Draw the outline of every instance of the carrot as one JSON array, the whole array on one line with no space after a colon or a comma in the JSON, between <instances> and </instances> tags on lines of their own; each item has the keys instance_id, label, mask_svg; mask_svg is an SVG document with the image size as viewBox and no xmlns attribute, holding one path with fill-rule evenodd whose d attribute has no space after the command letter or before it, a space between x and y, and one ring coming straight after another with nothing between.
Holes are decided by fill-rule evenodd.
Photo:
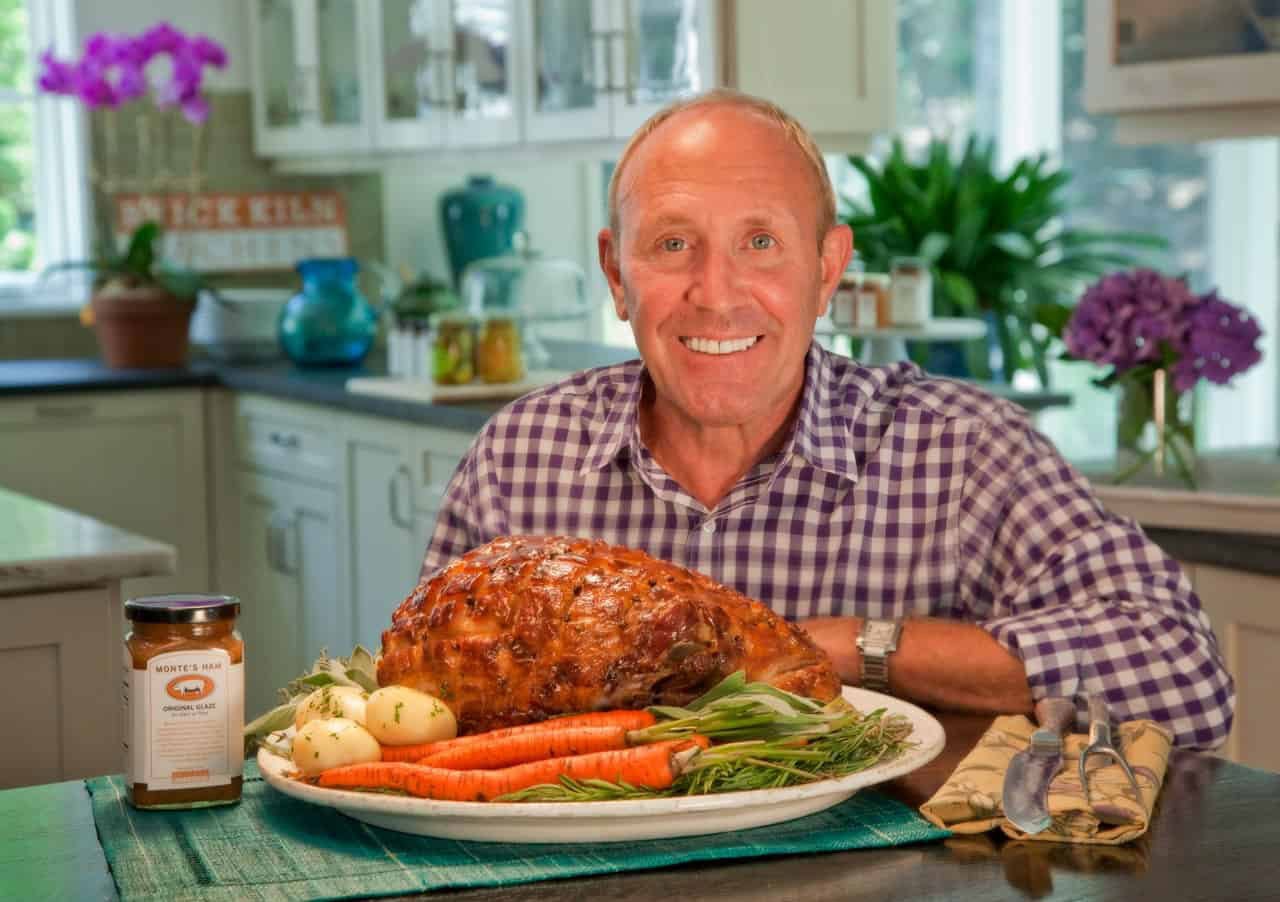
<instances>
[{"instance_id":1,"label":"carrot","mask_svg":"<svg viewBox=\"0 0 1280 902\"><path fill-rule=\"evenodd\" d=\"M318 780L320 787L366 789L398 789L419 797L443 800L483 802L536 785L555 782L564 775L578 780L598 779L654 789L668 788L684 767L688 756L684 753L707 742L703 736L689 740L670 740L639 747L549 759L496 770L454 770L402 762L376 762L332 768L321 773Z\"/></svg>"},{"instance_id":2,"label":"carrot","mask_svg":"<svg viewBox=\"0 0 1280 902\"><path fill-rule=\"evenodd\" d=\"M655 724L656 718L646 710L619 709L610 711L595 712L559 717L533 723L499 729L435 742L401 746L382 746L382 762L416 762L431 755L458 747L488 743L494 740L525 733L566 728L618 726L631 730L642 729Z\"/></svg>"},{"instance_id":3,"label":"carrot","mask_svg":"<svg viewBox=\"0 0 1280 902\"><path fill-rule=\"evenodd\" d=\"M528 731L497 738L488 742L464 744L439 751L420 759L418 763L429 766L463 770L502 768L535 761L627 748L627 729L623 727L570 727L565 729Z\"/></svg>"}]
</instances>

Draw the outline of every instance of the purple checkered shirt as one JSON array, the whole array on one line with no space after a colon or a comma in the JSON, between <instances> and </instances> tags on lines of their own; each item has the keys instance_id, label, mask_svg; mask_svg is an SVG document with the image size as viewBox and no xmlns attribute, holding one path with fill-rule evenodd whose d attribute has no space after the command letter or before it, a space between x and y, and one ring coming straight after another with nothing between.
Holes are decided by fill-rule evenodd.
<instances>
[{"instance_id":1,"label":"purple checkered shirt","mask_svg":"<svg viewBox=\"0 0 1280 902\"><path fill-rule=\"evenodd\" d=\"M488 422L452 479L423 564L424 576L476 545L508 534L557 534L601 538L703 572L793 619L824 615L896 618L925 615L976 622L1023 661L1034 696L1076 697L1103 690L1117 719L1149 717L1171 728L1179 746L1214 747L1226 739L1235 697L1207 619L1180 568L1127 519L1103 509L1087 483L1027 421L1021 409L964 383L928 377L910 363L872 369L813 345L808 354L799 416L784 450L749 471L714 510L708 510L665 473L640 439L637 411L645 372L639 360L582 372L510 404Z\"/></svg>"}]
</instances>

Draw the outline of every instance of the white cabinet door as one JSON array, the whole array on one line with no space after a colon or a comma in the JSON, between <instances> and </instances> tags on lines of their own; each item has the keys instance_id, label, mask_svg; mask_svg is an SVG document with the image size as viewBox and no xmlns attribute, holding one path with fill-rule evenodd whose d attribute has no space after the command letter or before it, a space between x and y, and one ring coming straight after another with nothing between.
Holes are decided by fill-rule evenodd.
<instances>
[{"instance_id":1,"label":"white cabinet door","mask_svg":"<svg viewBox=\"0 0 1280 902\"><path fill-rule=\"evenodd\" d=\"M371 19L376 8L364 0L251 0L249 25L252 63L255 149L260 155L284 156L368 150L372 147L371 106L368 79Z\"/></svg>"},{"instance_id":2,"label":"white cabinet door","mask_svg":"<svg viewBox=\"0 0 1280 902\"><path fill-rule=\"evenodd\" d=\"M173 545L177 550L177 569L173 575L125 581L124 596L173 592L203 592L211 589L203 391L198 389L158 390L16 396L0 400L0 485L87 515L148 538Z\"/></svg>"},{"instance_id":3,"label":"white cabinet door","mask_svg":"<svg viewBox=\"0 0 1280 902\"><path fill-rule=\"evenodd\" d=\"M376 652L381 646L381 632L390 626L391 614L415 586L422 555L415 521L414 484L410 462L408 427L389 421L376 421L360 418L347 431L348 497L351 589L354 611L355 641Z\"/></svg>"},{"instance_id":4,"label":"white cabinet door","mask_svg":"<svg viewBox=\"0 0 1280 902\"><path fill-rule=\"evenodd\" d=\"M717 64L716 24L713 20L715 5L704 0L614 0L609 57L611 95L613 99L613 136L625 139L650 116L674 100L706 90L715 85ZM774 4L789 9L792 17L802 14L789 4Z\"/></svg>"},{"instance_id":5,"label":"white cabinet door","mask_svg":"<svg viewBox=\"0 0 1280 902\"><path fill-rule=\"evenodd\" d=\"M341 587L342 570L339 544L338 506L334 491L248 471L238 473L239 515L238 582L229 588L241 599L241 630L245 643L246 719L252 719L279 702L275 691L303 672L325 647L336 654L346 654L351 648L350 610Z\"/></svg>"},{"instance_id":6,"label":"white cabinet door","mask_svg":"<svg viewBox=\"0 0 1280 902\"><path fill-rule=\"evenodd\" d=\"M1237 703L1235 721L1225 748L1227 757L1242 764L1274 771L1280 770L1280 726L1275 717L1275 688L1280 682L1280 577L1231 570L1198 563L1193 570L1195 588L1210 619L1228 668L1236 683Z\"/></svg>"},{"instance_id":7,"label":"white cabinet door","mask_svg":"<svg viewBox=\"0 0 1280 902\"><path fill-rule=\"evenodd\" d=\"M732 48L728 77L730 86L772 100L794 116L827 147L853 146L849 139L864 143L871 132L893 129L896 76L896 3L891 0L807 0L802 4L779 3L774 0L735 0L726 29Z\"/></svg>"},{"instance_id":8,"label":"white cabinet door","mask_svg":"<svg viewBox=\"0 0 1280 902\"><path fill-rule=\"evenodd\" d=\"M0 685L5 686L5 740L0 743L0 789L120 772L122 768L120 679L123 662L123 640L118 586L104 586L0 598Z\"/></svg>"},{"instance_id":9,"label":"white cabinet door","mask_svg":"<svg viewBox=\"0 0 1280 902\"><path fill-rule=\"evenodd\" d=\"M521 50L515 36L519 26L515 0L385 0L374 7L379 16L371 28L369 80L373 98L375 143L379 149L416 149L493 146L517 143L520 139L516 58Z\"/></svg>"},{"instance_id":10,"label":"white cabinet door","mask_svg":"<svg viewBox=\"0 0 1280 902\"><path fill-rule=\"evenodd\" d=\"M526 111L526 139L531 142L607 139L612 135L612 98L609 61L611 33L614 17L612 0L531 0L520 5L522 20L521 32L526 49L521 70L522 102Z\"/></svg>"}]
</instances>

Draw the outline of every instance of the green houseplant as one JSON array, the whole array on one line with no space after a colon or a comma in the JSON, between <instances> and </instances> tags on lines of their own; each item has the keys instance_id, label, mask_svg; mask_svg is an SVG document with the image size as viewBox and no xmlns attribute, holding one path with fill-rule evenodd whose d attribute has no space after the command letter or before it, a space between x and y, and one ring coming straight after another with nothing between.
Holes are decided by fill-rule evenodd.
<instances>
[{"instance_id":1,"label":"green houseplant","mask_svg":"<svg viewBox=\"0 0 1280 902\"><path fill-rule=\"evenodd\" d=\"M888 272L894 256L924 257L933 271L933 313L938 316L985 316L1000 348L1000 366L994 371L986 345L969 343L965 349L970 374L983 380L1024 370L1034 370L1043 386L1049 385L1048 358L1052 344L1071 315L1071 302L1083 285L1108 271L1138 264L1138 252L1164 249L1167 242L1156 236L1136 232L1078 230L1063 226L1069 171L1052 166L1046 155L1021 159L1004 176L996 171L994 142L971 137L956 160L946 140L934 138L919 162L910 159L901 141L896 139L882 164L865 155L848 158L867 181L867 202L842 196L841 219L853 228L857 248L869 271Z\"/></svg>"}]
</instances>

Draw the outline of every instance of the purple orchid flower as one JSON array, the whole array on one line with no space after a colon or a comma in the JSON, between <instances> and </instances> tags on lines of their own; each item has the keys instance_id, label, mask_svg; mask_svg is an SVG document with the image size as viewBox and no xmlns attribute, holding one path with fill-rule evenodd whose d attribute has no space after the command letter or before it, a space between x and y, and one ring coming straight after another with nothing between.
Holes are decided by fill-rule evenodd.
<instances>
[{"instance_id":1,"label":"purple orchid flower","mask_svg":"<svg viewBox=\"0 0 1280 902\"><path fill-rule=\"evenodd\" d=\"M140 98L148 92L147 66L157 55L168 55L171 63L170 79L155 89L154 98L159 107L179 106L185 118L196 124L206 121L210 106L202 94L204 66L224 68L228 60L225 47L205 35L189 37L169 23L161 21L137 37L96 33L86 41L81 59L73 64L59 60L48 50L41 57L42 68L38 80L40 89L48 93L75 95L91 108L112 107Z\"/></svg>"}]
</instances>

